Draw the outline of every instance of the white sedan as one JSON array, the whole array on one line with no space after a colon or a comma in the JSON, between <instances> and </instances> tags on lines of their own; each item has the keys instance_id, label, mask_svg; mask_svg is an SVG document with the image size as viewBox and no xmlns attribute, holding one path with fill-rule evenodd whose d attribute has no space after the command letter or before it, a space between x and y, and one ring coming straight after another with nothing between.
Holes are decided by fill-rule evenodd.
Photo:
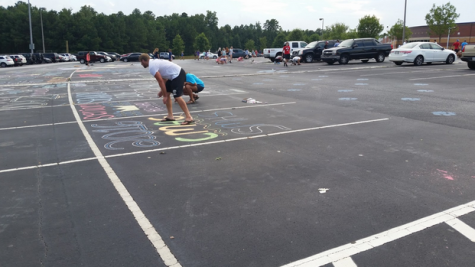
<instances>
[{"instance_id":1,"label":"white sedan","mask_svg":"<svg viewBox=\"0 0 475 267\"><path fill-rule=\"evenodd\" d=\"M219 55L209 52L208 53L208 57L214 59L216 59L218 56ZM202 52L200 55L200 59L204 59L205 56L205 52Z\"/></svg>"},{"instance_id":2,"label":"white sedan","mask_svg":"<svg viewBox=\"0 0 475 267\"><path fill-rule=\"evenodd\" d=\"M444 62L447 64L451 64L455 61L456 57L456 53L452 50L446 49L435 43L425 42L412 42L404 45L396 49L392 50L388 58L388 60L393 62L397 65L401 65L403 63L414 63L414 65L419 66L424 63L431 64L434 62Z\"/></svg>"}]
</instances>

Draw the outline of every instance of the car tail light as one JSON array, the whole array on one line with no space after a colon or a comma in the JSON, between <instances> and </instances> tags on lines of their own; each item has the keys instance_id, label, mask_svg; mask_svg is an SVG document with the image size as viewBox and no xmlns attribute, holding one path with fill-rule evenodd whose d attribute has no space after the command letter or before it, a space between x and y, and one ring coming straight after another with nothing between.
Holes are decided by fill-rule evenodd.
<instances>
[{"instance_id":1,"label":"car tail light","mask_svg":"<svg viewBox=\"0 0 475 267\"><path fill-rule=\"evenodd\" d=\"M391 44L391 49L393 49L393 44Z\"/></svg>"},{"instance_id":2,"label":"car tail light","mask_svg":"<svg viewBox=\"0 0 475 267\"><path fill-rule=\"evenodd\" d=\"M405 54L409 54L413 52L411 51L400 51L400 53Z\"/></svg>"}]
</instances>

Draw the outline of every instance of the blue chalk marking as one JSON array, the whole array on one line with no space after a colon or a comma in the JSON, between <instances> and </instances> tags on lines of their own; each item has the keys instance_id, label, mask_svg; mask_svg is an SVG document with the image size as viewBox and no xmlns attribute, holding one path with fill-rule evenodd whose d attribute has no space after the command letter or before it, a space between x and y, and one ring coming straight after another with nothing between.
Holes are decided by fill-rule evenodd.
<instances>
[{"instance_id":1,"label":"blue chalk marking","mask_svg":"<svg viewBox=\"0 0 475 267\"><path fill-rule=\"evenodd\" d=\"M296 83L292 85L298 86L302 86L307 84L300 83Z\"/></svg>"},{"instance_id":2,"label":"blue chalk marking","mask_svg":"<svg viewBox=\"0 0 475 267\"><path fill-rule=\"evenodd\" d=\"M416 90L419 92L434 92L434 90Z\"/></svg>"},{"instance_id":3,"label":"blue chalk marking","mask_svg":"<svg viewBox=\"0 0 475 267\"><path fill-rule=\"evenodd\" d=\"M338 90L338 92L352 92L355 90Z\"/></svg>"},{"instance_id":4,"label":"blue chalk marking","mask_svg":"<svg viewBox=\"0 0 475 267\"><path fill-rule=\"evenodd\" d=\"M357 85L364 86L369 84L366 83L355 83L355 85Z\"/></svg>"},{"instance_id":5,"label":"blue chalk marking","mask_svg":"<svg viewBox=\"0 0 475 267\"><path fill-rule=\"evenodd\" d=\"M253 85L262 85L264 83L253 83Z\"/></svg>"},{"instance_id":6,"label":"blue chalk marking","mask_svg":"<svg viewBox=\"0 0 475 267\"><path fill-rule=\"evenodd\" d=\"M401 98L401 100L406 101L420 101L420 98Z\"/></svg>"},{"instance_id":7,"label":"blue chalk marking","mask_svg":"<svg viewBox=\"0 0 475 267\"><path fill-rule=\"evenodd\" d=\"M339 100L344 101L353 101L358 99L356 98L339 98Z\"/></svg>"},{"instance_id":8,"label":"blue chalk marking","mask_svg":"<svg viewBox=\"0 0 475 267\"><path fill-rule=\"evenodd\" d=\"M319 81L323 79L321 79L311 79L314 81Z\"/></svg>"},{"instance_id":9,"label":"blue chalk marking","mask_svg":"<svg viewBox=\"0 0 475 267\"><path fill-rule=\"evenodd\" d=\"M438 116L454 116L457 114L454 112L450 112L439 111L435 112L431 112L435 115Z\"/></svg>"},{"instance_id":10,"label":"blue chalk marking","mask_svg":"<svg viewBox=\"0 0 475 267\"><path fill-rule=\"evenodd\" d=\"M360 78L356 80L360 81L366 81L369 79L363 78Z\"/></svg>"},{"instance_id":11,"label":"blue chalk marking","mask_svg":"<svg viewBox=\"0 0 475 267\"><path fill-rule=\"evenodd\" d=\"M317 77L324 78L329 77L327 76L319 76Z\"/></svg>"},{"instance_id":12,"label":"blue chalk marking","mask_svg":"<svg viewBox=\"0 0 475 267\"><path fill-rule=\"evenodd\" d=\"M289 89L286 91L301 91L301 89Z\"/></svg>"},{"instance_id":13,"label":"blue chalk marking","mask_svg":"<svg viewBox=\"0 0 475 267\"><path fill-rule=\"evenodd\" d=\"M416 83L416 84L413 85L417 86L426 86L429 84Z\"/></svg>"}]
</instances>

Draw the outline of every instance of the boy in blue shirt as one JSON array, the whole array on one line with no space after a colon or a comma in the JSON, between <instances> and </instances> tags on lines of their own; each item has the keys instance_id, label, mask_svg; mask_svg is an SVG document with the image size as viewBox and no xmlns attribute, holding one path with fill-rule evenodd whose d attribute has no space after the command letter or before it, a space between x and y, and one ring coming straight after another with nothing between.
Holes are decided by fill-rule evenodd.
<instances>
[{"instance_id":1,"label":"boy in blue shirt","mask_svg":"<svg viewBox=\"0 0 475 267\"><path fill-rule=\"evenodd\" d=\"M194 104L195 100L199 99L198 95L197 95L193 93L198 93L202 91L205 87L204 82L194 75L195 74L188 73L186 75L186 81L184 85L184 95L188 95L191 99L186 103L189 104Z\"/></svg>"}]
</instances>

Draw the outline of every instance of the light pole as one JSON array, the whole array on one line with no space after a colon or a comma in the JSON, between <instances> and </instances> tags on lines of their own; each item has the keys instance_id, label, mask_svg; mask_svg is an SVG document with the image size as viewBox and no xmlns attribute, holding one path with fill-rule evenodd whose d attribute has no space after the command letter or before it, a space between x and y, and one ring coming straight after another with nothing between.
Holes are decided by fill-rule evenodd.
<instances>
[{"instance_id":1,"label":"light pole","mask_svg":"<svg viewBox=\"0 0 475 267\"><path fill-rule=\"evenodd\" d=\"M40 13L41 23L42 39L43 53L45 53L45 49L44 38L43 27L42 16L42 12L43 8L40 8Z\"/></svg>"},{"instance_id":2,"label":"light pole","mask_svg":"<svg viewBox=\"0 0 475 267\"><path fill-rule=\"evenodd\" d=\"M405 35L406 19L406 14L407 4L407 0L405 0L404 16L404 21L403 30L402 41L404 45L405 39Z\"/></svg>"},{"instance_id":3,"label":"light pole","mask_svg":"<svg viewBox=\"0 0 475 267\"><path fill-rule=\"evenodd\" d=\"M324 24L324 18L321 18L318 20L322 21L322 36L323 38Z\"/></svg>"},{"instance_id":4,"label":"light pole","mask_svg":"<svg viewBox=\"0 0 475 267\"><path fill-rule=\"evenodd\" d=\"M30 49L32 55L33 53L34 48L32 32L31 19L31 8L30 1L28 0L28 7L29 19L30 35Z\"/></svg>"}]
</instances>

